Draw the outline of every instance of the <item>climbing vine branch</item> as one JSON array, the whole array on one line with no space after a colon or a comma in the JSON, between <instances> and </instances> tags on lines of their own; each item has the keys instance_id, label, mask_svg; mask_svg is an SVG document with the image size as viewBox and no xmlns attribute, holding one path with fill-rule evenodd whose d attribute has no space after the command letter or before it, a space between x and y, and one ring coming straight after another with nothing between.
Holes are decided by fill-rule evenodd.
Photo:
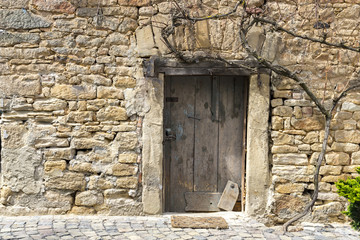
<instances>
[{"instance_id":1,"label":"climbing vine branch","mask_svg":"<svg viewBox=\"0 0 360 240\"><path fill-rule=\"evenodd\" d=\"M241 5L243 11L238 24L240 28L239 33L239 37L243 48L250 58L254 60L258 63L258 67L254 67L245 65L240 67L248 69L255 73L261 68L268 69L277 74L283 77L289 78L295 81L304 91L315 104L325 119L325 133L320 154L317 160L314 175L314 192L309 203L305 207L301 213L297 214L283 225L283 230L287 231L289 226L303 217L311 211L318 197L319 189L319 173L327 148L330 131L330 126L334 110L338 104L349 92L360 88L360 80L358 80L350 87L346 86L344 90L336 97L333 98L330 108L327 108L321 100L317 98L315 94L297 72L283 66L275 64L268 60L262 57L252 48L248 42L247 35L250 29L255 25L270 25L274 31L281 32L296 38L306 40L312 43L319 43L327 46L351 51L360 53L360 48L347 45L342 41L338 43L327 41L327 35L323 34L322 38L310 37L306 35L299 34L294 31L285 28L281 26L274 20L270 20L269 17L263 17L264 11L260 8L248 8L245 0L238 1L232 10L224 14L216 14L211 16L197 17L191 16L185 9L181 7L176 0L173 1L178 11L173 16L169 25L162 29L162 37L165 44L176 57L187 63L196 63L203 59L213 59L222 61L228 64L234 64L217 55L209 54L202 56L188 56L174 46L169 39L175 32L176 28L184 24L184 21L193 24L199 21L203 21L211 19L220 19L228 17L235 13ZM324 27L328 27L324 25L317 24L315 28Z\"/></svg>"}]
</instances>

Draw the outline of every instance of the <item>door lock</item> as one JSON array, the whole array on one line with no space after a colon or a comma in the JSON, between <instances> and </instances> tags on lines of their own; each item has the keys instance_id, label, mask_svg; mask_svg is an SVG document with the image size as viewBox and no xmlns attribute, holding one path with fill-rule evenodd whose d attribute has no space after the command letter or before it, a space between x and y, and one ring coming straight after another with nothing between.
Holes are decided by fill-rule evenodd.
<instances>
[{"instance_id":1,"label":"door lock","mask_svg":"<svg viewBox=\"0 0 360 240\"><path fill-rule=\"evenodd\" d=\"M165 139L163 140L168 141L176 140L176 135L174 135L172 134L172 130L170 128L166 128L165 131Z\"/></svg>"}]
</instances>

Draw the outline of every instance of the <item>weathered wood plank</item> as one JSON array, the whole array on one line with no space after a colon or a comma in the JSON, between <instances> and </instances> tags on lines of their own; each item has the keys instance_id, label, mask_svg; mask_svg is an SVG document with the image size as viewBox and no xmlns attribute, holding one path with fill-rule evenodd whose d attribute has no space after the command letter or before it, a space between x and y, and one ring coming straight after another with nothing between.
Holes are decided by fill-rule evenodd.
<instances>
[{"instance_id":1,"label":"weathered wood plank","mask_svg":"<svg viewBox=\"0 0 360 240\"><path fill-rule=\"evenodd\" d=\"M174 76L193 75L233 75L244 76L248 76L251 74L248 70L240 68L205 68L191 67L193 68L188 67L184 68L174 67L160 67L157 72L162 72L168 75Z\"/></svg>"},{"instance_id":2,"label":"weathered wood plank","mask_svg":"<svg viewBox=\"0 0 360 240\"><path fill-rule=\"evenodd\" d=\"M218 191L222 193L228 180L230 180L240 185L241 183L241 167L242 145L244 121L243 122L244 114L244 106L245 81L231 77L221 76L220 81L219 127L219 156L218 179Z\"/></svg>"},{"instance_id":3,"label":"weathered wood plank","mask_svg":"<svg viewBox=\"0 0 360 240\"><path fill-rule=\"evenodd\" d=\"M172 77L171 82L170 97L174 97L178 98L178 102L170 102L170 106L171 112L170 116L171 120L171 131L170 135L176 136L175 140L171 142L171 152L170 175L170 207L169 211L178 212L183 212L185 208L185 202L184 193L186 192L193 191L193 179L194 145L194 119L187 117L190 115L194 115L195 93L195 82L189 77Z\"/></svg>"},{"instance_id":4,"label":"weathered wood plank","mask_svg":"<svg viewBox=\"0 0 360 240\"><path fill-rule=\"evenodd\" d=\"M165 208L164 208L166 212L170 211L170 204L171 206L170 196L171 192L170 191L170 175L171 167L170 169L171 155L171 140L167 138L166 133L167 129L171 129L171 113L170 102L168 102L164 101L164 184ZM171 85L171 77L167 77L165 78L164 89L164 99L166 99L166 97L171 96L171 91L170 93Z\"/></svg>"},{"instance_id":5,"label":"weathered wood plank","mask_svg":"<svg viewBox=\"0 0 360 240\"><path fill-rule=\"evenodd\" d=\"M186 192L185 195L186 202L186 206L185 211L204 212L220 211L220 210L217 206L218 203L221 197L221 193L213 192Z\"/></svg>"},{"instance_id":6,"label":"weathered wood plank","mask_svg":"<svg viewBox=\"0 0 360 240\"><path fill-rule=\"evenodd\" d=\"M231 181L228 181L217 206L218 208L223 209L227 211L232 211L235 205L239 195L239 189L238 184L235 183Z\"/></svg>"},{"instance_id":7,"label":"weathered wood plank","mask_svg":"<svg viewBox=\"0 0 360 240\"><path fill-rule=\"evenodd\" d=\"M217 176L218 142L218 123L212 120L211 106L212 98L212 82L210 77L206 76L202 76L200 77L196 77L196 85L195 116L195 146L194 169L194 191L208 191L217 192Z\"/></svg>"},{"instance_id":8,"label":"weathered wood plank","mask_svg":"<svg viewBox=\"0 0 360 240\"><path fill-rule=\"evenodd\" d=\"M240 193L241 203L241 211L245 211L245 185L246 157L246 143L247 115L248 95L248 88L249 84L248 79L246 79L244 91L244 99L243 110L244 114L243 123L243 132L242 147L241 166L241 189Z\"/></svg>"}]
</instances>

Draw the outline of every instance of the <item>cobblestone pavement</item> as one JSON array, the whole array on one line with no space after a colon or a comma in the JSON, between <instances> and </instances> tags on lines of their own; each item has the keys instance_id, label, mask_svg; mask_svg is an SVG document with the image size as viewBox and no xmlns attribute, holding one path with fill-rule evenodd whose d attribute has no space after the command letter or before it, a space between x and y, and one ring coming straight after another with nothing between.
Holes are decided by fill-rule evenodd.
<instances>
[{"instance_id":1,"label":"cobblestone pavement","mask_svg":"<svg viewBox=\"0 0 360 240\"><path fill-rule=\"evenodd\" d=\"M170 215L154 217L153 216L137 217L81 216L44 216L10 217L0 217L0 239L109 239L128 239L132 240L171 239L261 239L281 239L285 240L290 239L296 240L309 239L325 240L334 239L341 239L345 240L360 239L359 233L352 230L348 225L336 224L322 225L324 224L302 223L303 230L296 232L289 232L284 234L277 228L267 228L262 224L252 219L245 217L241 214L227 213L220 213L215 216L223 216L229 224L229 229L224 230L210 229L171 228Z\"/></svg>"}]
</instances>

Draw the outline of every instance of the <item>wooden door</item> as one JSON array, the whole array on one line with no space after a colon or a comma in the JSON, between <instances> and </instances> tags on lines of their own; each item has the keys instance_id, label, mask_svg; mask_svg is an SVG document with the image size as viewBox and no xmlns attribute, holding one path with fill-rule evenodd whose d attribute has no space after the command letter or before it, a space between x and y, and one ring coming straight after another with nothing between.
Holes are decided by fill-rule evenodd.
<instances>
[{"instance_id":1,"label":"wooden door","mask_svg":"<svg viewBox=\"0 0 360 240\"><path fill-rule=\"evenodd\" d=\"M196 211L217 211L217 203L228 180L235 182L241 187L242 181L243 148L246 111L246 105L248 81L245 77L223 76L174 76L165 78L165 114L164 118L165 172L165 211L173 212Z\"/></svg>"}]
</instances>

